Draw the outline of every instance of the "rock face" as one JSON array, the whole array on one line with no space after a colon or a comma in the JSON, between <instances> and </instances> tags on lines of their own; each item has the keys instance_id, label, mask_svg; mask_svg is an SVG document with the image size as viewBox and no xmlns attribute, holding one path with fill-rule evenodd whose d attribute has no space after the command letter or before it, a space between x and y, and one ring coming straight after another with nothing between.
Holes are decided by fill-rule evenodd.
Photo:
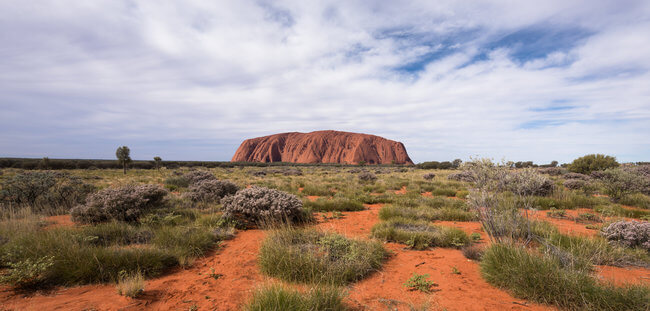
<instances>
[{"instance_id":1,"label":"rock face","mask_svg":"<svg viewBox=\"0 0 650 311\"><path fill-rule=\"evenodd\" d=\"M368 164L413 164L401 142L397 142L373 135L335 131L316 131L308 133L290 132L249 139L245 140L237 150L231 161L236 162L282 162L305 163L328 163L357 164L363 161Z\"/></svg>"}]
</instances>

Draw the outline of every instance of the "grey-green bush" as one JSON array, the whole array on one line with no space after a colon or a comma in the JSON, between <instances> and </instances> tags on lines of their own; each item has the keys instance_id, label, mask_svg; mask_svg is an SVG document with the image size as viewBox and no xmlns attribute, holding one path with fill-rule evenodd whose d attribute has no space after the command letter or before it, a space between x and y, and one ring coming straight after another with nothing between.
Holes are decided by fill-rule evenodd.
<instances>
[{"instance_id":1,"label":"grey-green bush","mask_svg":"<svg viewBox=\"0 0 650 311\"><path fill-rule=\"evenodd\" d=\"M286 220L291 222L302 220L303 214L303 203L299 198L291 194L277 190L261 187L254 186L252 187L240 190L234 195L224 197L221 201L224 212L224 217L238 220L246 224L258 224L264 221L282 221Z\"/></svg>"},{"instance_id":2,"label":"grey-green bush","mask_svg":"<svg viewBox=\"0 0 650 311\"><path fill-rule=\"evenodd\" d=\"M23 205L31 207L33 211L49 213L66 212L73 206L84 202L87 196L95 190L94 186L83 182L80 178L59 172L26 172L15 175L3 181L0 187L0 203Z\"/></svg>"},{"instance_id":3,"label":"grey-green bush","mask_svg":"<svg viewBox=\"0 0 650 311\"><path fill-rule=\"evenodd\" d=\"M143 215L155 209L165 207L165 202L166 190L156 185L147 184L145 185L129 185L118 188L109 188L98 192L88 197L85 204L74 207L71 211L72 218L75 222L86 223L98 223L113 220L129 222L135 222Z\"/></svg>"},{"instance_id":4,"label":"grey-green bush","mask_svg":"<svg viewBox=\"0 0 650 311\"><path fill-rule=\"evenodd\" d=\"M225 180L207 179L193 184L189 187L188 192L184 193L184 196L195 202L217 202L226 196L235 194L239 189L239 187L231 181Z\"/></svg>"}]
</instances>

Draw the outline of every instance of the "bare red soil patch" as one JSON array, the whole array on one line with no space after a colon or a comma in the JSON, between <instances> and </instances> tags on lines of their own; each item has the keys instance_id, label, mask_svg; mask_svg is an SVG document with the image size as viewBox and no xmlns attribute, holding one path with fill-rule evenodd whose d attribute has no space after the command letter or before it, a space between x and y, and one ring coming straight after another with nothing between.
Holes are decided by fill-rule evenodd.
<instances>
[{"instance_id":1,"label":"bare red soil patch","mask_svg":"<svg viewBox=\"0 0 650 311\"><path fill-rule=\"evenodd\" d=\"M307 199L311 201L315 201L319 198L321 197L319 196L307 196Z\"/></svg>"},{"instance_id":2,"label":"bare red soil patch","mask_svg":"<svg viewBox=\"0 0 650 311\"><path fill-rule=\"evenodd\" d=\"M115 285L89 285L57 290L51 293L34 295L29 297L18 295L5 288L0 294L1 310L140 310L144 309L159 310L187 310L194 305L201 310L237 310L244 304L250 295L252 289L264 279L260 274L257 264L257 258L260 244L265 234L262 230L240 231L233 240L224 242L224 246L216 251L214 255L200 259L190 268L147 281L144 294L135 300L117 295Z\"/></svg>"},{"instance_id":3,"label":"bare red soil patch","mask_svg":"<svg viewBox=\"0 0 650 311\"><path fill-rule=\"evenodd\" d=\"M597 266L597 274L598 278L604 281L614 283L615 285L622 286L634 284L641 284L650 285L650 270L645 268L635 267L623 267L601 266Z\"/></svg>"},{"instance_id":4,"label":"bare red soil patch","mask_svg":"<svg viewBox=\"0 0 650 311\"><path fill-rule=\"evenodd\" d=\"M71 227L75 226L75 223L71 220L71 216L69 215L59 215L55 216L50 216L45 219L49 223L46 227L46 229L48 229L60 227Z\"/></svg>"},{"instance_id":5,"label":"bare red soil patch","mask_svg":"<svg viewBox=\"0 0 650 311\"><path fill-rule=\"evenodd\" d=\"M577 209L575 210L565 210L566 216L565 218L556 218L547 216L547 211L543 210L537 211L532 210L527 212L531 219L536 219L549 222L556 226L561 233L586 236L592 236L598 234L598 230L589 229L585 227L590 223L576 222L574 219L581 213L594 213L593 210L587 209Z\"/></svg>"},{"instance_id":6,"label":"bare red soil patch","mask_svg":"<svg viewBox=\"0 0 650 311\"><path fill-rule=\"evenodd\" d=\"M353 306L363 310L408 310L412 307L427 305L433 308L444 308L451 310L555 310L553 308L527 302L513 297L506 292L492 286L482 279L477 262L465 259L460 250L439 248L423 251L407 250L404 245L393 243L385 243L392 254L381 270L350 286L348 300ZM321 229L340 233L350 237L366 238L370 236L372 226L378 222L378 212L382 204L365 205L367 210L356 212L343 212L343 218L322 220L317 226ZM435 292L430 294L409 290L403 285L414 273L427 274L438 284ZM475 222L435 222L440 225L457 226L469 233L474 232L482 233L480 229L481 225ZM451 273L454 266L461 274Z\"/></svg>"}]
</instances>

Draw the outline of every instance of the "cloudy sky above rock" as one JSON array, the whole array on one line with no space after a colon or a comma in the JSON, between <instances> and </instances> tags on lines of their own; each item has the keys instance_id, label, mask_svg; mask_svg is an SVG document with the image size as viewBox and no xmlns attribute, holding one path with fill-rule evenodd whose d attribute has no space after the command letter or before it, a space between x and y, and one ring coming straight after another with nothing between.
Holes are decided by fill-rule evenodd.
<instances>
[{"instance_id":1,"label":"cloudy sky above rock","mask_svg":"<svg viewBox=\"0 0 650 311\"><path fill-rule=\"evenodd\" d=\"M480 156L547 163L554 159L565 163L587 153L607 153L623 161L650 161L650 1L312 1L1 1L0 11L0 156L68 158L112 158L118 145L130 146L133 159L149 159L157 155L170 160L230 160L242 139L282 132L328 129L368 133L403 142L415 162Z\"/></svg>"}]
</instances>

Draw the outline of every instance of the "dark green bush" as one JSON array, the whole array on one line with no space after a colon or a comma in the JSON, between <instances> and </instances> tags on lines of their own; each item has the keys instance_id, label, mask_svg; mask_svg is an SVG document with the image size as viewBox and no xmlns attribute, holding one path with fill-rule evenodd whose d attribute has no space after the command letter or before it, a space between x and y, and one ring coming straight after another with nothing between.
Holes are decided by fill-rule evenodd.
<instances>
[{"instance_id":1,"label":"dark green bush","mask_svg":"<svg viewBox=\"0 0 650 311\"><path fill-rule=\"evenodd\" d=\"M603 155L604 154L590 154L576 159L569 165L569 170L572 172L584 174L589 174L594 171L599 171L611 168L619 167L619 163L617 162L615 157Z\"/></svg>"}]
</instances>

